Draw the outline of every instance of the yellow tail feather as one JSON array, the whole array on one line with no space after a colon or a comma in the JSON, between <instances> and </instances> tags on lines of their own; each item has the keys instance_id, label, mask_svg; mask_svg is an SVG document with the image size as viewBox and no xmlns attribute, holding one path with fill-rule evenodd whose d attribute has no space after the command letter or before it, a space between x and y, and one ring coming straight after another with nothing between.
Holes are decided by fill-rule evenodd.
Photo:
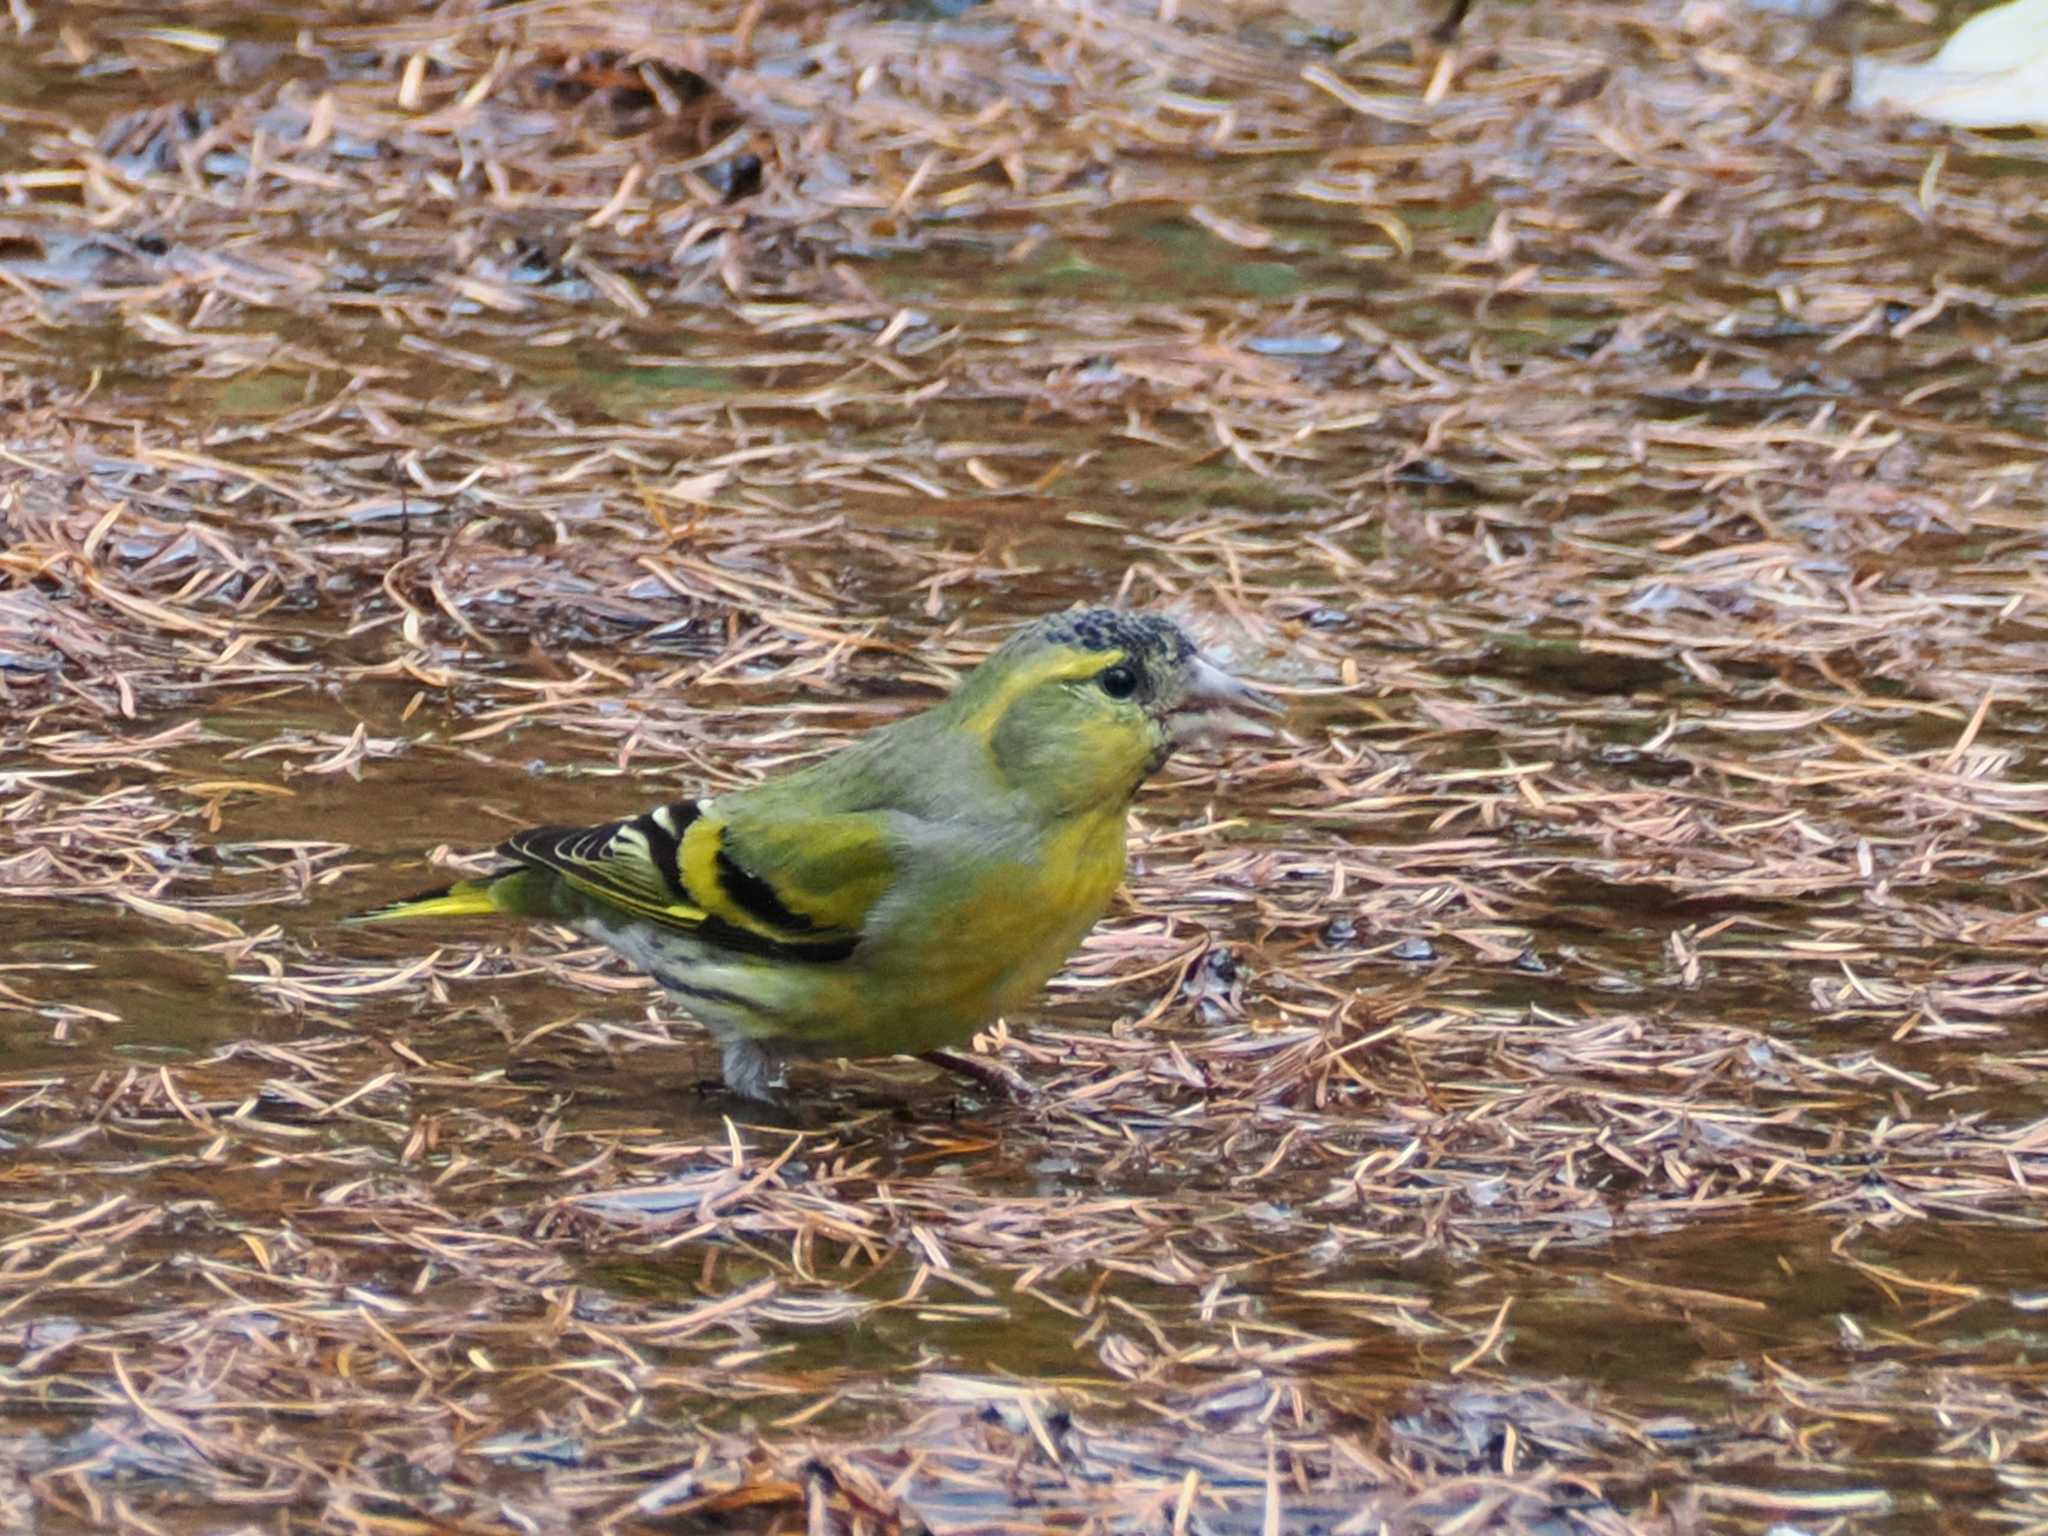
<instances>
[{"instance_id":1,"label":"yellow tail feather","mask_svg":"<svg viewBox=\"0 0 2048 1536\"><path fill-rule=\"evenodd\" d=\"M465 917L489 914L499 910L492 897L488 882L460 881L440 890L429 892L351 916L344 920L351 925L418 919Z\"/></svg>"}]
</instances>

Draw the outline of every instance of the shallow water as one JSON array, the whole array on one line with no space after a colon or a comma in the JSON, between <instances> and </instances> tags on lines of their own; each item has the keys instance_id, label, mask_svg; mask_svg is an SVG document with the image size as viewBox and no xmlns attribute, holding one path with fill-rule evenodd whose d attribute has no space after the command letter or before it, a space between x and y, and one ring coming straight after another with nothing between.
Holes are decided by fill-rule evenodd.
<instances>
[{"instance_id":1,"label":"shallow water","mask_svg":"<svg viewBox=\"0 0 2048 1536\"><path fill-rule=\"evenodd\" d=\"M875 59L865 94L760 97L766 190L708 203L671 168L687 157L604 73L647 39L633 13L534 7L475 25L392 16L357 26L195 9L175 36L113 6L53 19L0 64L22 126L0 145L11 406L0 556L0 1080L1 1518L39 1529L843 1529L1203 1531L2029 1529L2040 1522L2044 943L2032 876L2048 808L2039 770L2042 318L2024 248L2039 166L1987 143L1949 144L1932 212L1912 200L1937 138L1814 105L1841 40L1788 18L1671 7L1489 8L1439 109L1420 104L1434 56L1236 38L1257 64L1159 56L1234 35L1207 11L1128 43L1009 7L938 24L767 11L760 57L736 55L722 13L662 67L837 81ZM714 1053L632 976L555 933L344 930L343 916L450 877L516 825L588 821L771 773L928 700L1013 621L1112 594L1180 613L1237 666L1297 694L1287 743L1174 768L1140 801L1127 899L1002 1050L1047 1093L1039 1107L992 1106L906 1061L798 1065L809 1128L758 1125L701 1087ZM1026 124L1003 164L941 168L892 207L921 157L997 138ZM109 124L177 105L206 109L151 154ZM1300 76L1306 62L1386 99L1352 114ZM883 90L928 115L907 161ZM340 103L328 148L306 142L322 90ZM714 263L678 244L729 215Z\"/></svg>"}]
</instances>

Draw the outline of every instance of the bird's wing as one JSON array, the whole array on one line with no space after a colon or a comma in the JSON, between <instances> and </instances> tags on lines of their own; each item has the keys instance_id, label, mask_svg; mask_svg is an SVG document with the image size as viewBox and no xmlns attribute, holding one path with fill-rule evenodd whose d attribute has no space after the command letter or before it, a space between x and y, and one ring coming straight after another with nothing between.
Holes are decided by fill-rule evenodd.
<instances>
[{"instance_id":1,"label":"bird's wing","mask_svg":"<svg viewBox=\"0 0 2048 1536\"><path fill-rule=\"evenodd\" d=\"M625 820L589 826L545 826L520 831L500 846L500 852L523 863L551 870L577 889L668 926L693 930L710 915L681 882L678 861L679 840L702 815L697 802L683 800Z\"/></svg>"},{"instance_id":2,"label":"bird's wing","mask_svg":"<svg viewBox=\"0 0 2048 1536\"><path fill-rule=\"evenodd\" d=\"M886 889L895 868L883 817L874 813L744 815L736 825L710 803L685 801L664 806L630 819L589 827L545 827L518 833L501 846L506 855L553 871L576 889L655 924L738 950L807 959L843 958L859 940L867 914Z\"/></svg>"},{"instance_id":3,"label":"bird's wing","mask_svg":"<svg viewBox=\"0 0 2048 1536\"><path fill-rule=\"evenodd\" d=\"M897 874L898 862L889 813L862 811L793 813L780 806L749 814L738 810L732 823L718 822L684 849L684 865L694 890L716 885L713 911L723 919L778 939L821 935L858 936Z\"/></svg>"}]
</instances>

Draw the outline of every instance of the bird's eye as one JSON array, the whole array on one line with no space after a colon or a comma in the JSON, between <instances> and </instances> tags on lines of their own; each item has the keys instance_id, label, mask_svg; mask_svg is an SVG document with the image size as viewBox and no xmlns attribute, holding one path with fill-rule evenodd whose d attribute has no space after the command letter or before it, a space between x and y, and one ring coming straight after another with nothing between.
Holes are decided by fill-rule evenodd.
<instances>
[{"instance_id":1,"label":"bird's eye","mask_svg":"<svg viewBox=\"0 0 2048 1536\"><path fill-rule=\"evenodd\" d=\"M1132 668L1122 665L1114 665L1099 673L1098 681L1103 691L1112 699L1123 700L1132 697L1138 689L1138 676Z\"/></svg>"}]
</instances>

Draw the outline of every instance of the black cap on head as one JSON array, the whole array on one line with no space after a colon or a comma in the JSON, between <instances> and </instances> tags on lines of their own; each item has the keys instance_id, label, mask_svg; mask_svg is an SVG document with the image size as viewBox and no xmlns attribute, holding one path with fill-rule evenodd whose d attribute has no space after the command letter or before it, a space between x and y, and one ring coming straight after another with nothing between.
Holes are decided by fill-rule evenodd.
<instances>
[{"instance_id":1,"label":"black cap on head","mask_svg":"<svg viewBox=\"0 0 2048 1536\"><path fill-rule=\"evenodd\" d=\"M1090 608L1057 615L1042 622L1038 633L1045 642L1102 651L1121 650L1135 660L1156 658L1178 663L1194 655L1197 648L1177 624L1163 616L1130 613L1104 608Z\"/></svg>"}]
</instances>

